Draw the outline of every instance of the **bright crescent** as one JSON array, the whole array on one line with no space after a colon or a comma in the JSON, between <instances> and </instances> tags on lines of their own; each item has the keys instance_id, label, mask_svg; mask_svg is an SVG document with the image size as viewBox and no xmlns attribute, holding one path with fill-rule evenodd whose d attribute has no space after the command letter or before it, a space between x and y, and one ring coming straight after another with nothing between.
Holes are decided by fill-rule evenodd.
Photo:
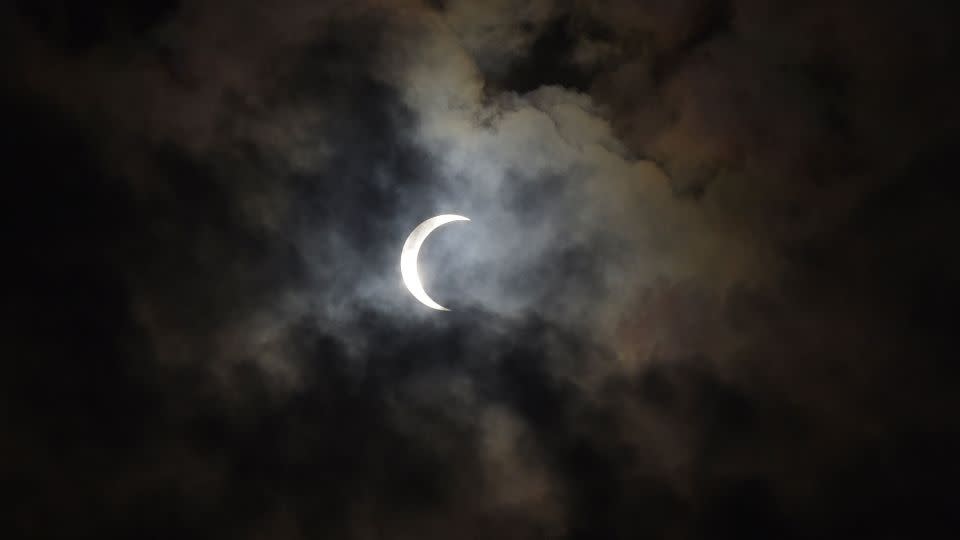
<instances>
[{"instance_id":1,"label":"bright crescent","mask_svg":"<svg viewBox=\"0 0 960 540\"><path fill-rule=\"evenodd\" d=\"M409 235L403 247L401 256L400 267L403 280L407 288L416 299L425 305L435 310L450 311L436 302L425 292L419 276L418 267L418 257L420 249L429 234L441 226L454 221L470 221L467 217L456 215L445 214L430 218L418 225Z\"/></svg>"}]
</instances>

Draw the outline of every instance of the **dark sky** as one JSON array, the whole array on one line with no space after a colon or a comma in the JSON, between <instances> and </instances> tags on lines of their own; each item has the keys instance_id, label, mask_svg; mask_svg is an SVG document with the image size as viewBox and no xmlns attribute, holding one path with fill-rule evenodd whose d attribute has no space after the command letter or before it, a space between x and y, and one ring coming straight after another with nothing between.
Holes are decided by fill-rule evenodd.
<instances>
[{"instance_id":1,"label":"dark sky","mask_svg":"<svg viewBox=\"0 0 960 540\"><path fill-rule=\"evenodd\" d=\"M141 1L31 1L0 7L3 203L0 249L7 269L0 311L0 476L3 538L456 539L928 539L960 536L960 373L956 327L960 290L958 148L960 84L956 9L951 1L751 0ZM408 233L422 220L445 212L472 218L434 232L420 256L427 291L453 312L430 311L407 294L399 275L399 252Z\"/></svg>"}]
</instances>

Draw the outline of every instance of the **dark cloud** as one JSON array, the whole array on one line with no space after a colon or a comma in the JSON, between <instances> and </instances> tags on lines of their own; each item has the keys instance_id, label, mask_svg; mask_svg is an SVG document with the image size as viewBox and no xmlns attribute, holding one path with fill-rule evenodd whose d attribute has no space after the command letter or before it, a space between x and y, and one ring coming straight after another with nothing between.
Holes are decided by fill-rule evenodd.
<instances>
[{"instance_id":1,"label":"dark cloud","mask_svg":"<svg viewBox=\"0 0 960 540\"><path fill-rule=\"evenodd\" d=\"M314 3L292 0L266 6L257 2L17 3L4 20L4 226L0 235L8 270L2 312L5 361L0 376L0 478L14 496L10 537L108 536L274 538L696 538L953 537L959 526L949 506L958 471L953 322L960 265L952 237L955 226L953 39L948 6L845 2L786 3L775 9L762 2L471 2ZM405 234L426 217L451 211L473 219L438 231L421 253L424 281L450 313L428 313L402 289L396 264Z\"/></svg>"},{"instance_id":2,"label":"dark cloud","mask_svg":"<svg viewBox=\"0 0 960 540\"><path fill-rule=\"evenodd\" d=\"M569 16L565 15L550 21L545 28L532 43L526 56L514 60L499 82L502 87L508 90L524 93L534 90L542 86L556 85L583 91L587 89L590 78L590 74L575 63L573 57L574 49L577 43L577 37Z\"/></svg>"},{"instance_id":3,"label":"dark cloud","mask_svg":"<svg viewBox=\"0 0 960 540\"><path fill-rule=\"evenodd\" d=\"M93 48L112 42L131 40L161 23L177 10L179 3L175 0L150 0L143 2L113 2L100 0L82 7L62 2L44 1L38 2L16 1L14 10L24 22L41 35L63 49L81 54Z\"/></svg>"}]
</instances>

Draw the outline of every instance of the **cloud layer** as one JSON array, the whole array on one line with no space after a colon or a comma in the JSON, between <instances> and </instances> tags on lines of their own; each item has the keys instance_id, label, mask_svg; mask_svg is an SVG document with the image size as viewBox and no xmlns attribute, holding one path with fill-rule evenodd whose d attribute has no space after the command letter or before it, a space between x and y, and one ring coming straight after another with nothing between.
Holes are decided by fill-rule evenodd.
<instances>
[{"instance_id":1,"label":"cloud layer","mask_svg":"<svg viewBox=\"0 0 960 540\"><path fill-rule=\"evenodd\" d=\"M955 526L947 494L960 473L952 462L957 447L951 329L959 262L950 237L956 78L948 76L956 46L944 5L796 1L774 10L762 2L513 2L210 2L158 3L142 8L20 3L5 20L8 119L2 135L11 179L4 244L13 264L3 313L5 350L2 478L17 494L13 532L35 536L90 535L269 538L542 538L922 536ZM429 313L403 290L398 267L402 240L422 220L440 213L462 213L473 221L436 232L421 254L426 287L450 314Z\"/></svg>"}]
</instances>

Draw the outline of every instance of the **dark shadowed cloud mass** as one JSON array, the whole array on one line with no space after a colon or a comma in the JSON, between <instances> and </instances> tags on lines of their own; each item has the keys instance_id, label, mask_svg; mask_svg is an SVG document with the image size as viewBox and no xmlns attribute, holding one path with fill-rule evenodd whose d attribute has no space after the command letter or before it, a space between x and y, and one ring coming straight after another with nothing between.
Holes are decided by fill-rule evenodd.
<instances>
[{"instance_id":1,"label":"dark shadowed cloud mass","mask_svg":"<svg viewBox=\"0 0 960 540\"><path fill-rule=\"evenodd\" d=\"M960 530L955 491L960 478L960 379L954 329L960 293L960 257L956 250L958 97L956 11L951 2L694 0L196 1L155 0L148 2L16 2L1 9L4 209L0 240L6 264L0 378L0 481L10 496L2 526L8 538L454 539L955 538ZM449 314L426 310L402 287L398 260L405 237L422 220L448 212L472 218L435 232L420 254L424 283Z\"/></svg>"}]
</instances>

